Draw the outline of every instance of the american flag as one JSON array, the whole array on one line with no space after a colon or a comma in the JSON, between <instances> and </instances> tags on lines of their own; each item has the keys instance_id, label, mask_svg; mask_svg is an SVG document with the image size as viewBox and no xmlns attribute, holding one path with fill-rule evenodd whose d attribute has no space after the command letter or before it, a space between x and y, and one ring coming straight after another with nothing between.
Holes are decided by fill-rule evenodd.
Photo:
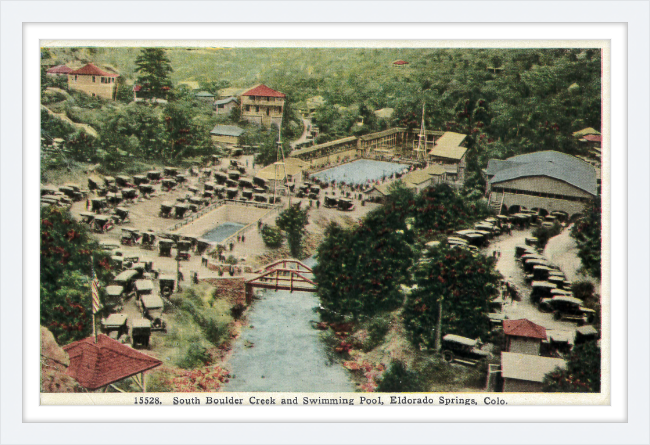
<instances>
[{"instance_id":1,"label":"american flag","mask_svg":"<svg viewBox=\"0 0 650 445\"><path fill-rule=\"evenodd\" d=\"M101 306L99 298L99 290L100 284L96 276L94 269L92 270L93 278L91 283L92 301L92 310L93 314L97 313L100 309Z\"/></svg>"}]
</instances>

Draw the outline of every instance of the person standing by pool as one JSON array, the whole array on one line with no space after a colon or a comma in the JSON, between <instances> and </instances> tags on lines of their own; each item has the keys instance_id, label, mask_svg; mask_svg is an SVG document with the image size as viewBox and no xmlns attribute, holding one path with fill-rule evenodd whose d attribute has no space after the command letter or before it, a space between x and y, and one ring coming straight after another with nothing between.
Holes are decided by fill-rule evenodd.
<instances>
[{"instance_id":1,"label":"person standing by pool","mask_svg":"<svg viewBox=\"0 0 650 445\"><path fill-rule=\"evenodd\" d=\"M245 241L245 235L242 235L241 238L241 242L244 243Z\"/></svg>"}]
</instances>

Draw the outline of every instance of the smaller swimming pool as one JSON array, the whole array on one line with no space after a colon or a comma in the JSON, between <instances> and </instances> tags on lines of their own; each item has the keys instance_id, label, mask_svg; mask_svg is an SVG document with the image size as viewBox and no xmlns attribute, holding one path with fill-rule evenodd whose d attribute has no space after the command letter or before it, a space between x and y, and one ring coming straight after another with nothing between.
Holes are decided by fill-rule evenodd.
<instances>
[{"instance_id":1,"label":"smaller swimming pool","mask_svg":"<svg viewBox=\"0 0 650 445\"><path fill-rule=\"evenodd\" d=\"M221 242L246 226L243 224L231 222L225 222L220 224L216 227L209 231L203 234L202 238L212 242Z\"/></svg>"},{"instance_id":2,"label":"smaller swimming pool","mask_svg":"<svg viewBox=\"0 0 650 445\"><path fill-rule=\"evenodd\" d=\"M330 182L335 179L338 182L345 182L348 184L360 184L365 183L369 180L375 180L389 177L396 173L403 172L410 165L373 160L363 159L328 169L312 175L314 177L326 182Z\"/></svg>"}]
</instances>

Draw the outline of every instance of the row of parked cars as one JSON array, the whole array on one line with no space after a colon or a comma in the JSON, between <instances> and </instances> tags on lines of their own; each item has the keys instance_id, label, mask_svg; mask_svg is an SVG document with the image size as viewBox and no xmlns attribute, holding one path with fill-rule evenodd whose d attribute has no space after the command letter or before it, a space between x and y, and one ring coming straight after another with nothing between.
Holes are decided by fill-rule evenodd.
<instances>
[{"instance_id":1,"label":"row of parked cars","mask_svg":"<svg viewBox=\"0 0 650 445\"><path fill-rule=\"evenodd\" d=\"M48 185L41 185L41 206L44 207L52 205L58 206L69 207L71 206L73 202L79 201L85 198L88 194L88 190L82 190L78 184L70 183L66 183L65 185L57 187Z\"/></svg>"},{"instance_id":2,"label":"row of parked cars","mask_svg":"<svg viewBox=\"0 0 650 445\"><path fill-rule=\"evenodd\" d=\"M533 247L534 239L528 239L529 245L516 246L515 255L524 271L526 280L532 286L531 302L537 305L540 311L544 312L553 313L555 320L562 320L575 322L580 326L594 321L595 311L584 306L582 300L574 297L571 288L572 284L558 267L552 264Z\"/></svg>"}]
</instances>

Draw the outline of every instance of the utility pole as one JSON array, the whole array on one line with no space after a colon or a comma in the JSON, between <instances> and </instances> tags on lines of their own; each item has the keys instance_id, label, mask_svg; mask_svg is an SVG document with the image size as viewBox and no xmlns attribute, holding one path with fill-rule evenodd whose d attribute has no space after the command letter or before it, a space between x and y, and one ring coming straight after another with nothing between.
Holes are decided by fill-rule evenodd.
<instances>
[{"instance_id":1,"label":"utility pole","mask_svg":"<svg viewBox=\"0 0 650 445\"><path fill-rule=\"evenodd\" d=\"M436 353L439 353L441 349L441 338L442 316L443 310L442 308L443 298L441 297L439 301L438 308L438 317L435 336L435 341L434 346Z\"/></svg>"},{"instance_id":2,"label":"utility pole","mask_svg":"<svg viewBox=\"0 0 650 445\"><path fill-rule=\"evenodd\" d=\"M418 136L418 145L416 151L416 160L424 162L425 160L425 156L423 152L426 152L427 147L427 140L425 126L425 105L423 102L423 109L422 114L421 127L420 132Z\"/></svg>"},{"instance_id":3,"label":"utility pole","mask_svg":"<svg viewBox=\"0 0 650 445\"><path fill-rule=\"evenodd\" d=\"M181 282L180 277L181 277L180 270L180 256L178 250L178 246L177 248L177 253L176 257L177 267L177 292L179 292L179 294L182 290L181 286Z\"/></svg>"},{"instance_id":4,"label":"utility pole","mask_svg":"<svg viewBox=\"0 0 650 445\"><path fill-rule=\"evenodd\" d=\"M282 146L281 133L281 126L279 129L279 134L277 144L277 154L275 166L275 175L273 200L274 206L276 203L276 193L278 177L278 166L282 165L283 173L283 178L282 180L288 191L289 207L291 206L291 192L289 188L287 179L285 161L284 154Z\"/></svg>"}]
</instances>

